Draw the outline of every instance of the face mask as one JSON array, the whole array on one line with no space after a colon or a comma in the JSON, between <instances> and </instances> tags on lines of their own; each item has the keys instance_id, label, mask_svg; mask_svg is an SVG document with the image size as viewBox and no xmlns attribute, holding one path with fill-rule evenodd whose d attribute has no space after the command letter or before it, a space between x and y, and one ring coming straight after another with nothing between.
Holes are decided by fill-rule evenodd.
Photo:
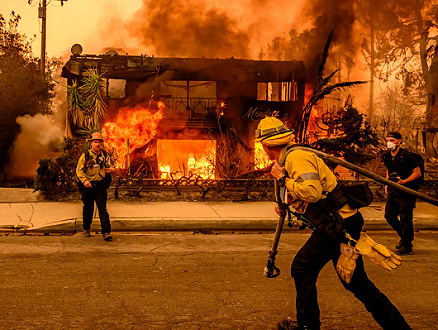
<instances>
[{"instance_id":1,"label":"face mask","mask_svg":"<svg viewBox=\"0 0 438 330\"><path fill-rule=\"evenodd\" d=\"M392 151L396 149L397 146L396 145L394 142L389 141L388 143L387 141L387 148Z\"/></svg>"}]
</instances>

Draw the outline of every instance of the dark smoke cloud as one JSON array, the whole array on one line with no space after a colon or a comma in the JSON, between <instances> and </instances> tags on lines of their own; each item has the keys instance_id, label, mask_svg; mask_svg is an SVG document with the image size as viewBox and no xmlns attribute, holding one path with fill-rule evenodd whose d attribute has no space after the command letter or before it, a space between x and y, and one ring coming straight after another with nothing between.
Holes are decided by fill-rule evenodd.
<instances>
[{"instance_id":1,"label":"dark smoke cloud","mask_svg":"<svg viewBox=\"0 0 438 330\"><path fill-rule=\"evenodd\" d=\"M268 45L267 54L270 58L281 60L303 60L311 76L315 72L326 42L331 31L335 29L332 46L341 46L345 56L346 55L354 56L355 49L357 49L352 33L355 20L354 2L350 0L335 0L331 1L323 0L316 0L312 1L308 1L299 20L305 22L312 22L312 26L302 31L292 28L287 37L277 37Z\"/></svg>"},{"instance_id":2,"label":"dark smoke cloud","mask_svg":"<svg viewBox=\"0 0 438 330\"><path fill-rule=\"evenodd\" d=\"M237 22L226 14L215 8L207 8L206 4L200 3L166 0L150 1L144 0L144 5L134 16L129 25L133 35L140 36L145 46L153 45L155 49L155 55L161 56L225 58L233 56L237 58L249 58L250 53L248 47L250 36L247 32L240 30Z\"/></svg>"}]
</instances>

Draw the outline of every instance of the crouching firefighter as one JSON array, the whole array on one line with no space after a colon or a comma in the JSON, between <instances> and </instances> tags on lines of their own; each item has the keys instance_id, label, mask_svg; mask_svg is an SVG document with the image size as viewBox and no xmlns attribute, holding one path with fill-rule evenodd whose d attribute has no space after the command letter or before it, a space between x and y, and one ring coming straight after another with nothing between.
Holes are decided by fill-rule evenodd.
<instances>
[{"instance_id":1,"label":"crouching firefighter","mask_svg":"<svg viewBox=\"0 0 438 330\"><path fill-rule=\"evenodd\" d=\"M395 268L400 264L401 257L396 255L361 232L364 221L360 212L346 203L340 203L339 199L343 199L335 175L314 152L292 148L297 146L293 132L281 121L274 117L267 117L260 121L256 133L256 140L261 142L266 153L275 162L271 171L281 189L287 190L288 204L307 219L314 230L310 237L297 253L292 263L291 272L296 288L296 321L289 318L278 322L278 329L320 329L320 312L317 300L316 281L321 270L330 260L336 269L343 285L359 299L377 322L384 329L411 329L399 311L383 293L367 278L361 254L365 255L381 267L388 270ZM284 219L284 210L277 205L276 212Z\"/></svg>"},{"instance_id":2,"label":"crouching firefighter","mask_svg":"<svg viewBox=\"0 0 438 330\"><path fill-rule=\"evenodd\" d=\"M76 173L78 179L77 183L80 191L83 204L83 224L84 234L87 238L91 236L90 230L94 211L94 203L96 203L99 213L103 239L108 241L112 239L110 218L107 209L107 190L110 186L111 182L111 175L115 170L111 163L109 155L102 149L103 139L102 135L96 132L92 134L91 138L88 140L91 144L91 148L80 156L77 164Z\"/></svg>"}]
</instances>

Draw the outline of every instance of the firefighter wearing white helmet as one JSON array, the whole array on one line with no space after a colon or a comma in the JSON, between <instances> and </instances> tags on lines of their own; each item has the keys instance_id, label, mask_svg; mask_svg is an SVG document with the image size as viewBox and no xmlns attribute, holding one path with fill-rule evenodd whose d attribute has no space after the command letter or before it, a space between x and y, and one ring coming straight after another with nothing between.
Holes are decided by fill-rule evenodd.
<instances>
[{"instance_id":1,"label":"firefighter wearing white helmet","mask_svg":"<svg viewBox=\"0 0 438 330\"><path fill-rule=\"evenodd\" d=\"M88 140L91 146L91 148L80 156L77 164L76 173L78 179L77 183L81 193L81 197L83 204L83 223L84 235L88 237L92 236L90 232L94 210L94 202L97 206L99 211L99 216L101 225L102 233L104 240L112 240L111 229L111 225L107 208L107 190L111 183L111 175L115 170L112 164L109 155L103 150L102 146L104 139L100 133L94 132Z\"/></svg>"},{"instance_id":2,"label":"firefighter wearing white helmet","mask_svg":"<svg viewBox=\"0 0 438 330\"><path fill-rule=\"evenodd\" d=\"M277 179L279 185L287 189L288 203L298 211L307 215L315 229L308 240L295 256L291 268L291 274L294 279L297 294L296 301L297 320L286 319L278 322L278 329L282 330L297 329L319 330L321 325L317 294L316 284L319 273L326 264L331 261L335 267L345 288L353 293L365 306L380 326L384 329L411 329L398 310L383 293L379 291L366 275L362 258L353 248L346 245L348 241L342 233L345 229L355 240L359 239L364 221L360 212L347 204L339 208L335 207L336 202L333 198L339 186L335 175L315 153L293 148L296 144L294 132L290 129L280 120L274 117L267 117L260 121L255 134L257 141L261 142L266 153L275 162L270 173ZM276 206L276 212L280 214L285 211ZM328 214L334 214L331 218Z\"/></svg>"}]
</instances>

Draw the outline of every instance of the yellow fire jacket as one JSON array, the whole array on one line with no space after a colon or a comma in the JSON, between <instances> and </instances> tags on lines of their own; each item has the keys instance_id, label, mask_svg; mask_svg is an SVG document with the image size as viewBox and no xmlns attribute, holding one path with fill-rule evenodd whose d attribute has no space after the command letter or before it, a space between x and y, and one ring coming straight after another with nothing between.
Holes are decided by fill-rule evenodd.
<instances>
[{"instance_id":1,"label":"yellow fire jacket","mask_svg":"<svg viewBox=\"0 0 438 330\"><path fill-rule=\"evenodd\" d=\"M88 158L85 153L81 155L78 161L76 170L76 174L79 180L83 183L87 180L91 182L92 181L101 181L106 176L105 169L106 168L112 167L111 162L109 155L103 156L105 155L102 151L99 156L90 149L87 152L90 154ZM85 159L89 158L88 161Z\"/></svg>"},{"instance_id":2,"label":"yellow fire jacket","mask_svg":"<svg viewBox=\"0 0 438 330\"><path fill-rule=\"evenodd\" d=\"M321 199L326 198L326 194L332 191L337 186L337 180L334 174L321 159L316 154L309 151L301 150L297 149L290 152L287 156L284 165L289 177L286 181L286 186L292 200L292 204L298 211L303 212L308 203L314 203ZM342 217L346 218L355 214L357 210L351 208L347 203L339 212ZM281 149L280 158L285 154L287 147Z\"/></svg>"}]
</instances>

